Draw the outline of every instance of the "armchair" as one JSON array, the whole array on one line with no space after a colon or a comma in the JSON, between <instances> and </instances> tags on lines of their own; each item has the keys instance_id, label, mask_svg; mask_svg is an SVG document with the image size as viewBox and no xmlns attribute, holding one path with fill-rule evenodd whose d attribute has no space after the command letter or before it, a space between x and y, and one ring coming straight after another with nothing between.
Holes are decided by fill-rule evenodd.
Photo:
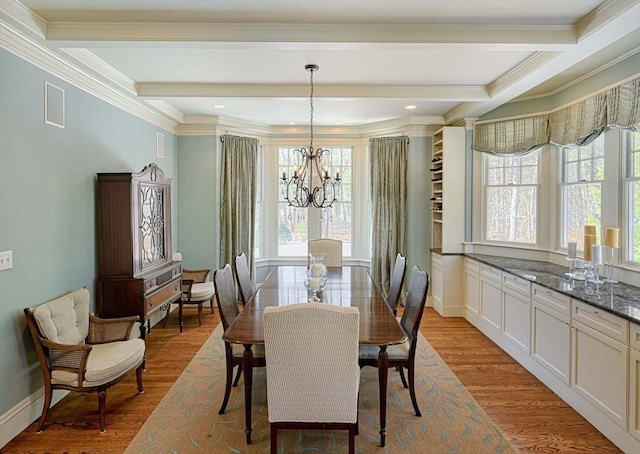
<instances>
[{"instance_id":1,"label":"armchair","mask_svg":"<svg viewBox=\"0 0 640 454\"><path fill-rule=\"evenodd\" d=\"M105 433L106 408L106 390L117 383L131 371L136 370L137 385L139 393L143 392L142 377L145 355L145 343L143 339L131 337L140 334L139 316L126 317L114 319L102 319L89 314L90 295L87 288L83 287L64 296L38 306L25 308L24 311L34 342L44 379L45 393L45 401L36 432L42 432L52 398L53 389L61 389L83 393L90 393L94 392L98 393L100 433Z\"/></svg>"}]
</instances>

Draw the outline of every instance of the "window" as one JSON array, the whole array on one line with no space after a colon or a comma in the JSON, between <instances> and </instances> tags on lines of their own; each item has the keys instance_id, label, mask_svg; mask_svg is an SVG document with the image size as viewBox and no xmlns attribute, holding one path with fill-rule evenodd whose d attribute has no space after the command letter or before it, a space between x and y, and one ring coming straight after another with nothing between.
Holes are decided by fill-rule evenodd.
<instances>
[{"instance_id":1,"label":"window","mask_svg":"<svg viewBox=\"0 0 640 454\"><path fill-rule=\"evenodd\" d=\"M496 156L486 154L484 159L485 173L485 240L490 241L536 244L537 240L537 213L539 149L525 155L519 156Z\"/></svg>"},{"instance_id":2,"label":"window","mask_svg":"<svg viewBox=\"0 0 640 454\"><path fill-rule=\"evenodd\" d=\"M291 207L285 198L286 193L284 186L278 183L278 251L278 256L306 256L307 252L308 226L308 210ZM278 147L278 158L279 166L277 175L292 175L294 166L298 166L298 156L293 152L298 147Z\"/></svg>"},{"instance_id":3,"label":"window","mask_svg":"<svg viewBox=\"0 0 640 454\"><path fill-rule=\"evenodd\" d=\"M590 144L582 147L561 150L562 166L561 194L562 200L562 246L566 247L568 242L576 242L578 250L584 250L584 225L596 225L596 238L600 238L601 218L602 183L604 178L604 134L602 134Z\"/></svg>"},{"instance_id":4,"label":"window","mask_svg":"<svg viewBox=\"0 0 640 454\"><path fill-rule=\"evenodd\" d=\"M328 160L329 172L332 176L340 172L341 182L338 188L338 199L330 209L319 209L313 208L303 209L291 207L285 199L285 187L278 182L278 256L291 257L307 256L307 239L312 238L330 238L343 240L343 256L351 256L352 196L353 183L352 178L352 147L327 147L330 151ZM294 166L300 164L298 154L293 152L300 147L280 146L278 150L278 175L292 175Z\"/></svg>"},{"instance_id":5,"label":"window","mask_svg":"<svg viewBox=\"0 0 640 454\"><path fill-rule=\"evenodd\" d=\"M343 256L351 256L351 237L352 215L352 158L351 147L347 148L331 148L330 159L331 161L332 175L336 175L336 171L340 172L341 181L337 193L337 200L331 208L322 210L321 223L321 238L329 238L341 240L343 247Z\"/></svg>"},{"instance_id":6,"label":"window","mask_svg":"<svg viewBox=\"0 0 640 454\"><path fill-rule=\"evenodd\" d=\"M626 204L626 252L627 260L631 262L640 263L640 132L627 132L627 154L625 186Z\"/></svg>"}]
</instances>

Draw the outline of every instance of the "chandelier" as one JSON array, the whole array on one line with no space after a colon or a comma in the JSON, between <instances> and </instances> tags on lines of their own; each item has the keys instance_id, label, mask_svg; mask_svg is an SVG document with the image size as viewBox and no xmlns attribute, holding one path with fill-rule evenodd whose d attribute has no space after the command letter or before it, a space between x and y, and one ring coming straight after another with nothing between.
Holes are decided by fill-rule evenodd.
<instances>
[{"instance_id":1,"label":"chandelier","mask_svg":"<svg viewBox=\"0 0 640 454\"><path fill-rule=\"evenodd\" d=\"M293 155L299 163L293 166L293 173L289 176L285 170L281 178L281 183L285 188L285 198L290 206L304 208L311 206L318 208L329 208L337 199L337 188L341 180L339 170L333 178L329 175L330 149L313 148L313 115L314 111L313 102L314 87L313 82L313 73L319 69L319 65L309 64L304 68L311 73L310 80L311 89L310 100L310 145L308 149L302 148L293 150Z\"/></svg>"}]
</instances>

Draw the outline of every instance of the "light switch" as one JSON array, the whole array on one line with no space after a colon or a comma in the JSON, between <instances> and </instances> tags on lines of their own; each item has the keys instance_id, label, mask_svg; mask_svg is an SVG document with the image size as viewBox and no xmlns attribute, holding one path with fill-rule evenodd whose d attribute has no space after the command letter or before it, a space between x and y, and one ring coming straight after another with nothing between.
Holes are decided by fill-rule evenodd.
<instances>
[{"instance_id":1,"label":"light switch","mask_svg":"<svg viewBox=\"0 0 640 454\"><path fill-rule=\"evenodd\" d=\"M0 271L9 269L13 268L13 263L12 250L7 250L9 251L4 251L0 252Z\"/></svg>"}]
</instances>

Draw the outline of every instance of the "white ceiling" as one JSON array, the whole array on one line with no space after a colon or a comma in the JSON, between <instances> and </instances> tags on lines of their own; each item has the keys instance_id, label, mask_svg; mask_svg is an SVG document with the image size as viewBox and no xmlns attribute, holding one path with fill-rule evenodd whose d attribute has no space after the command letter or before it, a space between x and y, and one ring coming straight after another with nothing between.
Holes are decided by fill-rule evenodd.
<instances>
[{"instance_id":1,"label":"white ceiling","mask_svg":"<svg viewBox=\"0 0 640 454\"><path fill-rule=\"evenodd\" d=\"M65 51L65 55L95 69L96 73L183 123L194 115L215 115L267 125L309 124L309 74L303 67L310 62L321 67L314 75L314 125L362 125L411 116L439 117L448 124L479 116L502 104L518 98L547 95L640 50L640 0L314 0L21 0L21 4L36 14L48 45ZM18 0L0 0L17 6ZM413 111L404 109L409 104L417 106Z\"/></svg>"}]
</instances>

